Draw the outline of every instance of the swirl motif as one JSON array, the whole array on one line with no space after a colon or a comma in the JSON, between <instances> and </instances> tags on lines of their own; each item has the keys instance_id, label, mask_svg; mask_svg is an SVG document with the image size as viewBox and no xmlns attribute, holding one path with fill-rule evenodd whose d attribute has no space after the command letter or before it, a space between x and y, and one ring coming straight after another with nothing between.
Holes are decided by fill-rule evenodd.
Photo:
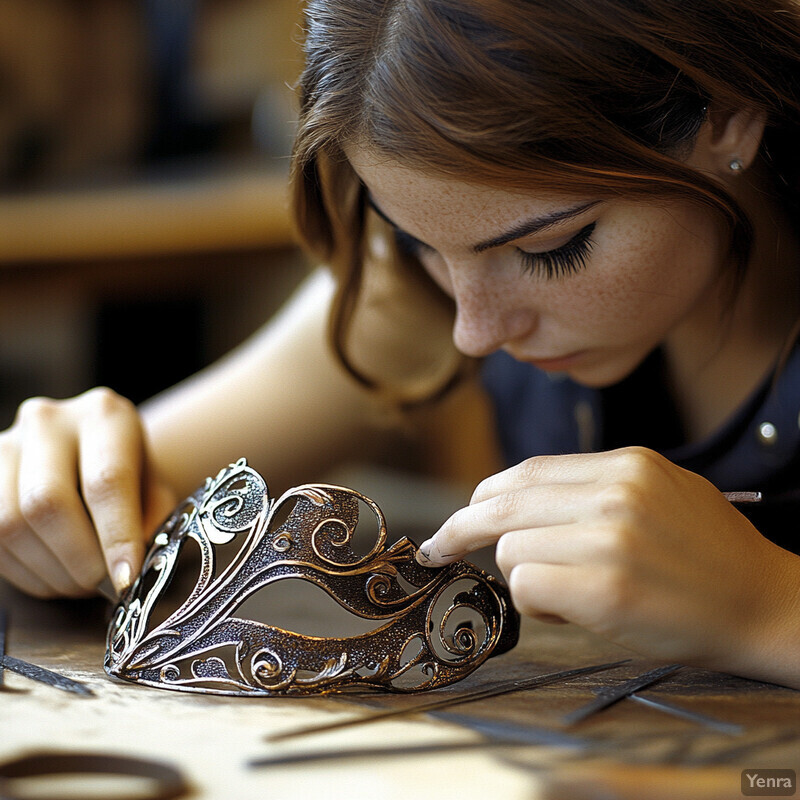
<instances>
[{"instance_id":1,"label":"swirl motif","mask_svg":"<svg viewBox=\"0 0 800 800\"><path fill-rule=\"evenodd\" d=\"M276 653L265 648L254 654L250 662L250 672L257 684L266 690L275 691L279 690L286 686L293 677L293 673L288 676L284 675L284 666L282 661Z\"/></svg>"}]
</instances>

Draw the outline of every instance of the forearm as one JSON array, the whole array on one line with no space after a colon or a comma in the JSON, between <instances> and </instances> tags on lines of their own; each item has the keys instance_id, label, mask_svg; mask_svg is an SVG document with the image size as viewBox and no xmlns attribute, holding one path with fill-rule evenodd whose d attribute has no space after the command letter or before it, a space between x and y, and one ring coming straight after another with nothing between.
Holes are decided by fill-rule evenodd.
<instances>
[{"instance_id":1,"label":"forearm","mask_svg":"<svg viewBox=\"0 0 800 800\"><path fill-rule=\"evenodd\" d=\"M318 478L320 471L344 456L357 440L362 453L364 442L380 438L379 411L376 400L340 368L327 345L326 329L334 282L323 272L312 275L274 319L231 354L186 381L145 403L141 409L154 462L166 480L182 493L192 490L206 475L213 474L229 462L243 456L265 475L273 490Z\"/></svg>"}]
</instances>

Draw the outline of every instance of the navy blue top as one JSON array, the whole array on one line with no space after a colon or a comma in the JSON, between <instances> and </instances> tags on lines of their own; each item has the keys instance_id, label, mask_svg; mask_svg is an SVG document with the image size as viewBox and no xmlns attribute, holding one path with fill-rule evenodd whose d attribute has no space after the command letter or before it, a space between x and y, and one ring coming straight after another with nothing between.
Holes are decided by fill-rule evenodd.
<instances>
[{"instance_id":1,"label":"navy blue top","mask_svg":"<svg viewBox=\"0 0 800 800\"><path fill-rule=\"evenodd\" d=\"M504 353L497 353L484 360L483 379L493 403L501 445L509 465L537 455L601 451L625 445L642 445L656 450L678 465L706 477L722 491L761 491L765 499L760 503L740 507L764 535L787 549L800 553L800 535L796 532L800 509L800 345L796 346L780 369L768 377L723 426L705 440L686 444L676 410L671 404L662 377L662 361L659 351L651 355L630 377L609 389L592 389L580 385L563 376L554 376L519 362Z\"/></svg>"}]
</instances>

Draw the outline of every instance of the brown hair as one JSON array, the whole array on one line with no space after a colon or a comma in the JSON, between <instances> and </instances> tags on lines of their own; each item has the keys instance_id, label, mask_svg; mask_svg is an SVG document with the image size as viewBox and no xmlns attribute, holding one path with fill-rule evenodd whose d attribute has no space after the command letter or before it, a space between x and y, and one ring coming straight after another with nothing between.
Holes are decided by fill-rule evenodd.
<instances>
[{"instance_id":1,"label":"brown hair","mask_svg":"<svg viewBox=\"0 0 800 800\"><path fill-rule=\"evenodd\" d=\"M367 384L379 382L354 366L348 350L348 332L363 299L369 230L378 223L367 208L363 189L344 155L344 146L362 141L406 166L435 174L521 190L590 192L597 196L682 198L714 208L728 221L732 252L742 270L747 261L752 238L751 225L733 198L715 182L682 163L712 103L719 108L747 108L765 113L768 122L762 150L776 174L776 184L794 206L798 184L796 142L800 127L800 10L790 0L695 0L689 9L683 0L311 0L307 3L306 65L299 82L300 118L293 159L293 203L300 234L308 248L337 272L339 288L331 323L332 341L344 364ZM389 270L421 286L419 265L394 250Z\"/></svg>"}]
</instances>

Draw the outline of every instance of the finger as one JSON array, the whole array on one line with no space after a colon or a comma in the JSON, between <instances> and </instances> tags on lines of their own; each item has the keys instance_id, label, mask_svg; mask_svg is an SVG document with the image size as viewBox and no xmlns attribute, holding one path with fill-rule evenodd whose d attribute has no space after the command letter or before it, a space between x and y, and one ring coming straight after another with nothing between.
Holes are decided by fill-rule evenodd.
<instances>
[{"instance_id":1,"label":"finger","mask_svg":"<svg viewBox=\"0 0 800 800\"><path fill-rule=\"evenodd\" d=\"M145 536L145 541L158 530L172 512L177 504L178 499L172 489L154 475L145 467L145 477L143 529Z\"/></svg>"},{"instance_id":2,"label":"finger","mask_svg":"<svg viewBox=\"0 0 800 800\"><path fill-rule=\"evenodd\" d=\"M613 537L601 528L590 529L583 524L522 531L514 531L502 536L497 545L495 561L510 587L512 574L518 566L527 564L535 566L576 566L586 563L595 565L606 560ZM535 605L531 605L524 613L540 621L552 624L563 624L569 621L559 614L541 610ZM522 578L523 572L517 575L523 588L516 591L529 590L531 578ZM539 586L540 591L545 587Z\"/></svg>"},{"instance_id":3,"label":"finger","mask_svg":"<svg viewBox=\"0 0 800 800\"><path fill-rule=\"evenodd\" d=\"M574 568L563 565L524 563L515 566L507 577L507 581L514 605L520 614L533 617L552 616L562 619L571 620L572 603L564 602L562 595L565 585L570 585Z\"/></svg>"},{"instance_id":4,"label":"finger","mask_svg":"<svg viewBox=\"0 0 800 800\"><path fill-rule=\"evenodd\" d=\"M554 456L539 456L528 459L484 479L476 488L469 503L476 504L485 501L495 496L537 485L550 484L578 484L595 482L608 472L608 461L612 453L594 453L590 454L570 454Z\"/></svg>"},{"instance_id":5,"label":"finger","mask_svg":"<svg viewBox=\"0 0 800 800\"><path fill-rule=\"evenodd\" d=\"M45 400L27 401L20 415L20 455L17 489L20 514L28 528L19 529L6 546L17 558L31 568L61 594L76 595L89 593L102 577L103 565L90 521L78 493L75 445L59 418L55 403Z\"/></svg>"},{"instance_id":6,"label":"finger","mask_svg":"<svg viewBox=\"0 0 800 800\"><path fill-rule=\"evenodd\" d=\"M4 544L12 542L21 536L32 535L19 511L17 500L18 450L16 439L10 433L0 434L0 577L24 592L40 597L50 597L56 594L55 589L28 569Z\"/></svg>"},{"instance_id":7,"label":"finger","mask_svg":"<svg viewBox=\"0 0 800 800\"><path fill-rule=\"evenodd\" d=\"M81 486L85 502L97 533L107 570L116 590L121 592L128 588L140 568L143 556L142 499L143 438L136 410L131 403L107 389L98 389L84 396L79 425L79 455Z\"/></svg>"},{"instance_id":8,"label":"finger","mask_svg":"<svg viewBox=\"0 0 800 800\"><path fill-rule=\"evenodd\" d=\"M562 624L568 624L569 620L557 615L546 613L537 613L529 615L533 618L545 623L557 625Z\"/></svg>"},{"instance_id":9,"label":"finger","mask_svg":"<svg viewBox=\"0 0 800 800\"><path fill-rule=\"evenodd\" d=\"M613 620L616 600L613 594L613 584L607 575L600 573L593 567L578 567L570 565L523 563L513 568L508 578L508 584L514 605L521 614L529 616L551 615L603 633L596 626L604 627Z\"/></svg>"},{"instance_id":10,"label":"finger","mask_svg":"<svg viewBox=\"0 0 800 800\"><path fill-rule=\"evenodd\" d=\"M515 530L529 530L537 527L568 525L574 523L581 515L592 495L592 487L587 485L556 484L541 486L528 486L495 495L483 501L460 509L447 520L435 535L419 547L418 562L425 565L441 565L450 563L479 548L494 544L505 534Z\"/></svg>"},{"instance_id":11,"label":"finger","mask_svg":"<svg viewBox=\"0 0 800 800\"><path fill-rule=\"evenodd\" d=\"M4 548L0 548L0 577L23 592L30 595L44 599L54 598L59 594L57 590L43 580L29 569L10 552Z\"/></svg>"},{"instance_id":12,"label":"finger","mask_svg":"<svg viewBox=\"0 0 800 800\"><path fill-rule=\"evenodd\" d=\"M471 503L479 503L494 496L529 486L553 484L577 485L586 484L608 484L622 481L645 484L662 479L666 473L675 471L676 467L661 455L644 447L631 446L605 452L534 457L487 478L475 489Z\"/></svg>"},{"instance_id":13,"label":"finger","mask_svg":"<svg viewBox=\"0 0 800 800\"><path fill-rule=\"evenodd\" d=\"M508 532L500 537L495 552L496 563L504 576L508 577L515 566L527 562L547 564L578 565L587 563L596 565L613 560L616 538L612 527L607 527L601 524L589 525L582 523L546 527Z\"/></svg>"},{"instance_id":14,"label":"finger","mask_svg":"<svg viewBox=\"0 0 800 800\"><path fill-rule=\"evenodd\" d=\"M147 434L142 424L143 447L145 455L142 470L143 498L143 531L145 535L145 543L159 529L176 507L179 499L172 488L164 481L155 465L154 459L149 456L149 447Z\"/></svg>"}]
</instances>

